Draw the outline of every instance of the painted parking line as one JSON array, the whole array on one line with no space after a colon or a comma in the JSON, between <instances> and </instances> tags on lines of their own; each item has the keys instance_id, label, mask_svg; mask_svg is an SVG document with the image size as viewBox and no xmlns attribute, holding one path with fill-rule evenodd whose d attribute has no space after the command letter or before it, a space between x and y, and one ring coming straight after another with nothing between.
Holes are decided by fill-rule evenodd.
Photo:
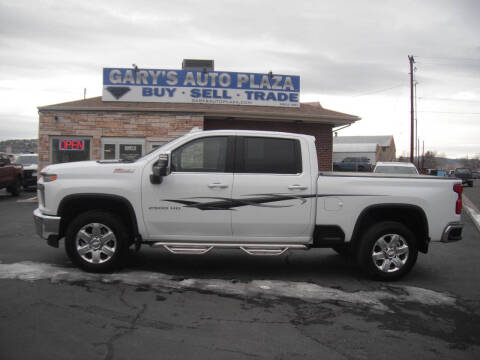
<instances>
[{"instance_id":1,"label":"painted parking line","mask_svg":"<svg viewBox=\"0 0 480 360\"><path fill-rule=\"evenodd\" d=\"M480 230L480 211L470 199L464 194L463 195L463 204L467 212L470 216L476 227L479 232Z\"/></svg>"},{"instance_id":2,"label":"painted parking line","mask_svg":"<svg viewBox=\"0 0 480 360\"><path fill-rule=\"evenodd\" d=\"M27 199L17 200L17 203L35 203L39 200L37 200L37 196L32 197Z\"/></svg>"}]
</instances>

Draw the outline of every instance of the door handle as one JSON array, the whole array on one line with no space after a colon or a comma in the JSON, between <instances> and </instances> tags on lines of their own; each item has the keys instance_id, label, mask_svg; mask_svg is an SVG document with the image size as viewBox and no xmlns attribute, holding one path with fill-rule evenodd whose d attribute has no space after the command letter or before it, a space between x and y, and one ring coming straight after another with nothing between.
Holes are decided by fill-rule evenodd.
<instances>
[{"instance_id":1,"label":"door handle","mask_svg":"<svg viewBox=\"0 0 480 360\"><path fill-rule=\"evenodd\" d=\"M307 188L307 186L299 185L300 184L296 184L288 186L288 189L291 190L306 190Z\"/></svg>"},{"instance_id":2,"label":"door handle","mask_svg":"<svg viewBox=\"0 0 480 360\"><path fill-rule=\"evenodd\" d=\"M228 188L228 185L227 184L217 183L213 183L206 185L210 188L219 188L221 189Z\"/></svg>"}]
</instances>

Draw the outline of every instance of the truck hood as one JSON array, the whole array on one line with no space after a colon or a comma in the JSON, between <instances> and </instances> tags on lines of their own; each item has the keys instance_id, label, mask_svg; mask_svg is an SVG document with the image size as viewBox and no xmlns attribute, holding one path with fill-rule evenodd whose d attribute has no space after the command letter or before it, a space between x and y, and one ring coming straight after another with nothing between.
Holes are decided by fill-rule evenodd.
<instances>
[{"instance_id":1,"label":"truck hood","mask_svg":"<svg viewBox=\"0 0 480 360\"><path fill-rule=\"evenodd\" d=\"M23 167L24 171L31 170L36 171L37 169L37 164L32 164L28 165L24 165Z\"/></svg>"},{"instance_id":2,"label":"truck hood","mask_svg":"<svg viewBox=\"0 0 480 360\"><path fill-rule=\"evenodd\" d=\"M138 163L130 163L114 161L103 162L97 161L82 161L80 162L73 162L49 165L42 169L42 173L56 174L62 177L64 176L69 177L81 177L85 176L92 177L103 177L110 174L127 173L134 173L138 171L139 165Z\"/></svg>"}]
</instances>

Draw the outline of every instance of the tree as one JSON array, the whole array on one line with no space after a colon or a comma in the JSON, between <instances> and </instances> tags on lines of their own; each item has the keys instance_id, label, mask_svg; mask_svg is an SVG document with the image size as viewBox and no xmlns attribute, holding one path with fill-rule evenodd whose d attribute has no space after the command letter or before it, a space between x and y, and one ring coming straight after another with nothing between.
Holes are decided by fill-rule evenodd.
<instances>
[{"instance_id":1,"label":"tree","mask_svg":"<svg viewBox=\"0 0 480 360\"><path fill-rule=\"evenodd\" d=\"M423 163L423 168L428 169L436 169L437 165L436 152L432 151L427 151L424 156Z\"/></svg>"}]
</instances>

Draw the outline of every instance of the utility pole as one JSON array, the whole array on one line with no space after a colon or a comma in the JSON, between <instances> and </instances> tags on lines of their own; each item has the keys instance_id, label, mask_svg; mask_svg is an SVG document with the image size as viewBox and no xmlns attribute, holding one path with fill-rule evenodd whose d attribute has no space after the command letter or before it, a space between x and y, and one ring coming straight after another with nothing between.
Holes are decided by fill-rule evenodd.
<instances>
[{"instance_id":1,"label":"utility pole","mask_svg":"<svg viewBox=\"0 0 480 360\"><path fill-rule=\"evenodd\" d=\"M410 150L410 162L414 164L414 79L413 81L414 76L414 72L413 65L415 61L413 55L409 55L408 57L410 66L410 94L411 100L410 98L411 104L411 129Z\"/></svg>"},{"instance_id":2,"label":"utility pole","mask_svg":"<svg viewBox=\"0 0 480 360\"><path fill-rule=\"evenodd\" d=\"M423 170L424 166L424 153L425 155L424 148L424 139L422 142L422 163L421 167Z\"/></svg>"}]
</instances>

